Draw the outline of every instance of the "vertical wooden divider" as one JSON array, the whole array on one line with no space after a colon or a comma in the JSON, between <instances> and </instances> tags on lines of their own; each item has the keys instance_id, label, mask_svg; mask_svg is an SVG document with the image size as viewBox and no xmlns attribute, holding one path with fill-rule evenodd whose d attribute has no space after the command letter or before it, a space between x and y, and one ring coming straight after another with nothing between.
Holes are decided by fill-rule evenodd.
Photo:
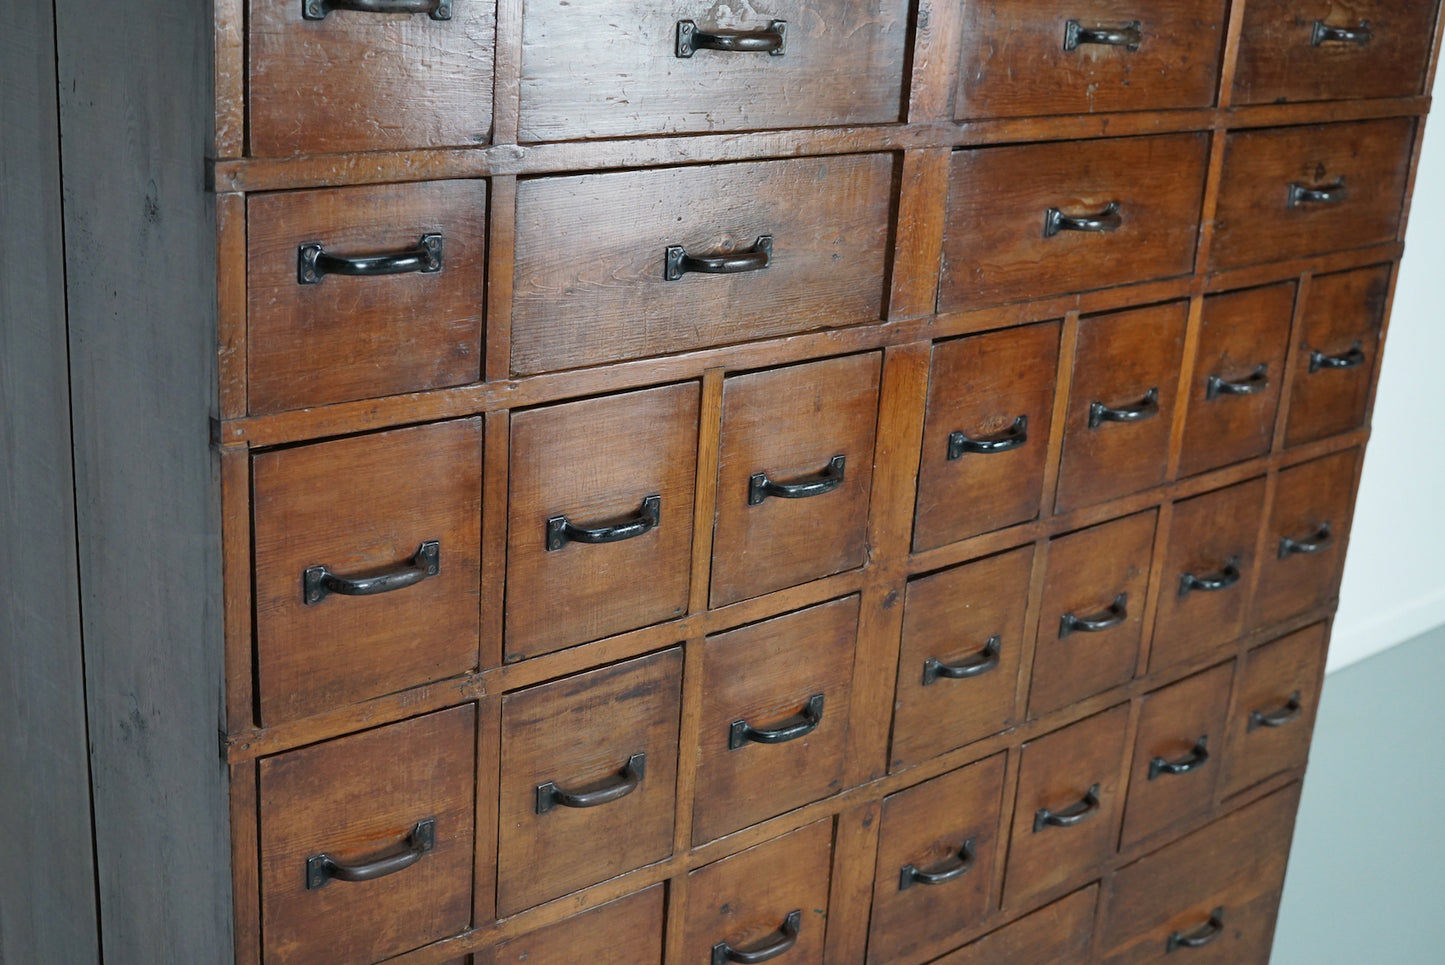
<instances>
[{"instance_id":1,"label":"vertical wooden divider","mask_svg":"<svg viewBox=\"0 0 1445 965\"><path fill-rule=\"evenodd\" d=\"M232 734L255 727L252 627L251 560L251 528L249 452L246 448L227 448L220 451L221 500L222 506L221 555L225 682L225 731Z\"/></svg>"},{"instance_id":2,"label":"vertical wooden divider","mask_svg":"<svg viewBox=\"0 0 1445 965\"><path fill-rule=\"evenodd\" d=\"M1186 325L1185 338L1176 396L1177 401L1173 415L1167 460L1166 481L1171 484L1177 480L1182 453L1185 425L1189 412L1191 397L1191 387L1203 322L1204 297L1197 292L1191 297Z\"/></svg>"},{"instance_id":3,"label":"vertical wooden divider","mask_svg":"<svg viewBox=\"0 0 1445 965\"><path fill-rule=\"evenodd\" d=\"M499 829L499 798L501 747L501 694L486 695L478 701L477 756L474 838L475 842L473 892L473 927L480 927L495 920Z\"/></svg>"},{"instance_id":4,"label":"vertical wooden divider","mask_svg":"<svg viewBox=\"0 0 1445 965\"><path fill-rule=\"evenodd\" d=\"M688 896L688 877L686 873L681 873L666 882L666 894L664 922L663 965L687 965L685 957L686 926L686 912Z\"/></svg>"},{"instance_id":5,"label":"vertical wooden divider","mask_svg":"<svg viewBox=\"0 0 1445 965\"><path fill-rule=\"evenodd\" d=\"M936 305L938 278L941 264L951 150L944 148L905 152L902 158L895 243L887 317L893 319L920 317L933 314Z\"/></svg>"},{"instance_id":6,"label":"vertical wooden divider","mask_svg":"<svg viewBox=\"0 0 1445 965\"><path fill-rule=\"evenodd\" d=\"M698 737L701 725L701 710L704 673L704 637L699 633L684 642L684 662L679 729L679 756L676 788L673 853L680 856L690 851L692 844L694 802L696 794L696 774L699 758Z\"/></svg>"},{"instance_id":7,"label":"vertical wooden divider","mask_svg":"<svg viewBox=\"0 0 1445 965\"><path fill-rule=\"evenodd\" d=\"M1042 505L1041 520L1053 515L1057 502L1057 487L1060 474L1065 422L1067 418L1078 335L1080 312L1073 309L1064 315L1059 354L1059 367L1056 380L1050 431L1041 492Z\"/></svg>"},{"instance_id":8,"label":"vertical wooden divider","mask_svg":"<svg viewBox=\"0 0 1445 965\"><path fill-rule=\"evenodd\" d=\"M1231 670L1231 682L1225 718L1225 730L1220 739L1217 755L1225 750L1232 722L1238 712L1242 686L1242 675L1245 664L1245 655L1248 650L1247 646L1237 645L1238 652L1230 662ZM1222 774L1216 781L1210 808L1217 811L1221 806L1225 798L1225 785Z\"/></svg>"},{"instance_id":9,"label":"vertical wooden divider","mask_svg":"<svg viewBox=\"0 0 1445 965\"><path fill-rule=\"evenodd\" d=\"M509 411L493 411L485 414L483 424L484 436L482 478L481 572L479 669L484 670L499 666L504 662L504 642L505 584L509 490Z\"/></svg>"},{"instance_id":10,"label":"vertical wooden divider","mask_svg":"<svg viewBox=\"0 0 1445 965\"><path fill-rule=\"evenodd\" d=\"M246 52L244 36L245 19L244 0L213 0L214 42L213 80L216 112L213 140L213 158L218 159L240 158L245 151L245 104ZM224 267L227 263L223 257L217 264Z\"/></svg>"},{"instance_id":11,"label":"vertical wooden divider","mask_svg":"<svg viewBox=\"0 0 1445 965\"><path fill-rule=\"evenodd\" d=\"M1009 845L1012 838L1012 819L1017 799L1018 777L1021 765L1022 752L1020 747L1016 746L1006 750L1005 772L1001 798L1000 825L998 829L998 842L997 855L989 888L987 908L990 913L1001 909Z\"/></svg>"},{"instance_id":12,"label":"vertical wooden divider","mask_svg":"<svg viewBox=\"0 0 1445 965\"><path fill-rule=\"evenodd\" d=\"M497 176L490 180L488 188L488 242L487 253L485 354L483 372L484 380L491 382L506 380L510 375L511 325L513 296L517 182L514 176Z\"/></svg>"},{"instance_id":13,"label":"vertical wooden divider","mask_svg":"<svg viewBox=\"0 0 1445 965\"><path fill-rule=\"evenodd\" d=\"M1173 503L1167 497L1158 508L1151 558L1149 579L1142 619L1141 637L1134 677L1140 677L1146 674L1152 650L1155 619L1161 594L1165 591L1166 580L1164 575L1169 535L1172 523Z\"/></svg>"},{"instance_id":14,"label":"vertical wooden divider","mask_svg":"<svg viewBox=\"0 0 1445 965\"><path fill-rule=\"evenodd\" d=\"M882 801L873 801L844 810L836 817L824 960L825 965L860 965L864 960L871 907Z\"/></svg>"},{"instance_id":15,"label":"vertical wooden divider","mask_svg":"<svg viewBox=\"0 0 1445 965\"><path fill-rule=\"evenodd\" d=\"M1023 638L1020 642L1020 667L1015 696L1016 720L1028 720L1028 707L1033 667L1037 652L1037 642L1042 609L1043 591L1046 579L1049 544L1048 536L1042 536L1035 541L1026 605Z\"/></svg>"},{"instance_id":16,"label":"vertical wooden divider","mask_svg":"<svg viewBox=\"0 0 1445 965\"><path fill-rule=\"evenodd\" d=\"M235 965L260 965L260 900L259 867L260 856L258 800L258 761L252 760L229 765L230 796L229 810L231 841L231 867Z\"/></svg>"},{"instance_id":17,"label":"vertical wooden divider","mask_svg":"<svg viewBox=\"0 0 1445 965\"><path fill-rule=\"evenodd\" d=\"M1376 400L1382 372L1384 355L1388 341L1388 336L1400 275L1401 261L1397 260L1390 263L1391 275L1380 333L1379 344L1372 363L1372 374L1366 404L1364 423L1365 427L1372 427Z\"/></svg>"},{"instance_id":18,"label":"vertical wooden divider","mask_svg":"<svg viewBox=\"0 0 1445 965\"><path fill-rule=\"evenodd\" d=\"M919 0L916 14L910 92L906 119L910 123L951 120L954 114L953 90L948 83L961 56L962 5L948 0Z\"/></svg>"},{"instance_id":19,"label":"vertical wooden divider","mask_svg":"<svg viewBox=\"0 0 1445 965\"><path fill-rule=\"evenodd\" d=\"M1235 0L1230 5L1228 20L1226 25L1217 103L1222 108L1232 107L1232 92L1238 64L1238 54L1246 4L1245 0Z\"/></svg>"},{"instance_id":20,"label":"vertical wooden divider","mask_svg":"<svg viewBox=\"0 0 1445 965\"><path fill-rule=\"evenodd\" d=\"M245 196L237 193L223 193L215 196L217 263L217 342L218 413L221 420L244 418L248 410L247 387L247 238Z\"/></svg>"},{"instance_id":21,"label":"vertical wooden divider","mask_svg":"<svg viewBox=\"0 0 1445 965\"><path fill-rule=\"evenodd\" d=\"M713 368L704 372L701 389L692 548L690 591L688 611L689 615L703 613L708 609L710 574L719 460L724 372L723 368Z\"/></svg>"},{"instance_id":22,"label":"vertical wooden divider","mask_svg":"<svg viewBox=\"0 0 1445 965\"><path fill-rule=\"evenodd\" d=\"M1282 392L1271 439L1270 453L1276 456L1284 451L1285 435L1293 396L1292 389L1299 367L1299 358L1304 347L1304 319L1313 282L1313 273L1307 270L1297 280L1295 298L1289 332L1288 348L1282 373Z\"/></svg>"},{"instance_id":23,"label":"vertical wooden divider","mask_svg":"<svg viewBox=\"0 0 1445 965\"><path fill-rule=\"evenodd\" d=\"M504 145L517 144L518 136L522 40L523 0L496 0L496 30L494 60L492 144Z\"/></svg>"}]
</instances>

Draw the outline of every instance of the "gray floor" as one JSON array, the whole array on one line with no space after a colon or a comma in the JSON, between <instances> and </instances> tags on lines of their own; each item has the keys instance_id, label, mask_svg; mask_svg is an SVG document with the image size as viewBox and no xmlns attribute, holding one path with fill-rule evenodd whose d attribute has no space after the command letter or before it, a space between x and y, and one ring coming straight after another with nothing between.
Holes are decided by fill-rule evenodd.
<instances>
[{"instance_id":1,"label":"gray floor","mask_svg":"<svg viewBox=\"0 0 1445 965\"><path fill-rule=\"evenodd\" d=\"M1445 962L1445 747L1445 631L1445 626L1326 678L1285 887L1271 965L1440 965Z\"/></svg>"}]
</instances>

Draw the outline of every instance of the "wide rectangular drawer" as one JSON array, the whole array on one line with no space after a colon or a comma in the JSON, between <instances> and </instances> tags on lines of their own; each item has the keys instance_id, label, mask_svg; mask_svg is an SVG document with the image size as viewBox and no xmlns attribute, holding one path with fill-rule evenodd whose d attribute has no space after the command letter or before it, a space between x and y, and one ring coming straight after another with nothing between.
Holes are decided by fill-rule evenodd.
<instances>
[{"instance_id":1,"label":"wide rectangular drawer","mask_svg":"<svg viewBox=\"0 0 1445 965\"><path fill-rule=\"evenodd\" d=\"M579 961L592 965L661 965L663 953L664 886L659 884L640 892L612 901L526 935L499 943L491 957L482 959L489 965L576 965Z\"/></svg>"},{"instance_id":2,"label":"wide rectangular drawer","mask_svg":"<svg viewBox=\"0 0 1445 965\"><path fill-rule=\"evenodd\" d=\"M1050 904L936 961L935 965L1040 965L1047 963L1073 963L1086 961L1090 948L1099 889L1097 885L1091 885Z\"/></svg>"},{"instance_id":3,"label":"wide rectangular drawer","mask_svg":"<svg viewBox=\"0 0 1445 965\"><path fill-rule=\"evenodd\" d=\"M1226 796L1242 791L1274 775L1306 763L1324 672L1329 634L1325 624L1317 624L1251 650L1244 659L1231 718L1222 779Z\"/></svg>"}]
</instances>

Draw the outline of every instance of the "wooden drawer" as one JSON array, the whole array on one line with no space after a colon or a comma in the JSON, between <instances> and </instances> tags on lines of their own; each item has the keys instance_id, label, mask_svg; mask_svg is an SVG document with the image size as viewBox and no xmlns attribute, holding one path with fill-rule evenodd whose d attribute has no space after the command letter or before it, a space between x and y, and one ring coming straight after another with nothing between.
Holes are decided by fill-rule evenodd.
<instances>
[{"instance_id":1,"label":"wooden drawer","mask_svg":"<svg viewBox=\"0 0 1445 965\"><path fill-rule=\"evenodd\" d=\"M859 599L854 596L708 637L703 650L703 687L694 809L693 841L696 845L839 791L843 785Z\"/></svg>"},{"instance_id":2,"label":"wooden drawer","mask_svg":"<svg viewBox=\"0 0 1445 965\"><path fill-rule=\"evenodd\" d=\"M1090 886L1052 903L987 936L937 960L936 965L1025 965L1029 963L1069 963L1086 961L1090 948L1099 889L1097 885Z\"/></svg>"},{"instance_id":3,"label":"wooden drawer","mask_svg":"<svg viewBox=\"0 0 1445 965\"><path fill-rule=\"evenodd\" d=\"M1233 663L1219 666L1144 696L1135 740L1120 848L1125 850L1163 831L1210 812L1221 768L1217 760L1224 748L1227 711L1233 672Z\"/></svg>"},{"instance_id":4,"label":"wooden drawer","mask_svg":"<svg viewBox=\"0 0 1445 965\"><path fill-rule=\"evenodd\" d=\"M1209 266L1216 270L1284 260L1334 250L1396 241L1415 131L1413 118L1393 118L1355 123L1241 131L1228 134Z\"/></svg>"},{"instance_id":5,"label":"wooden drawer","mask_svg":"<svg viewBox=\"0 0 1445 965\"><path fill-rule=\"evenodd\" d=\"M1214 101L1225 13L1223 0L1168 0L1147 5L1148 21L1141 22L1139 5L1121 0L988 0L963 6L963 52L955 101L955 119L1210 107Z\"/></svg>"},{"instance_id":6,"label":"wooden drawer","mask_svg":"<svg viewBox=\"0 0 1445 965\"><path fill-rule=\"evenodd\" d=\"M832 856L832 820L825 819L691 872L687 878L687 903L682 962L775 961L782 965L822 965Z\"/></svg>"},{"instance_id":7,"label":"wooden drawer","mask_svg":"<svg viewBox=\"0 0 1445 965\"><path fill-rule=\"evenodd\" d=\"M448 17L325 10L323 0L249 0L247 21L249 152L257 156L387 150L485 143L490 137L496 4L482 0L450 0ZM305 19L314 8L320 8L320 19Z\"/></svg>"},{"instance_id":8,"label":"wooden drawer","mask_svg":"<svg viewBox=\"0 0 1445 965\"><path fill-rule=\"evenodd\" d=\"M471 925L476 768L476 708L470 704L263 759L259 766L261 902L265 958L266 963L318 962L366 965L461 931Z\"/></svg>"},{"instance_id":9,"label":"wooden drawer","mask_svg":"<svg viewBox=\"0 0 1445 965\"><path fill-rule=\"evenodd\" d=\"M1010 909L1027 903L1030 898L1073 879L1114 852L1117 829L1116 819L1123 804L1122 775L1129 713L1127 705L1121 705L1024 745L1004 885L1003 907Z\"/></svg>"},{"instance_id":10,"label":"wooden drawer","mask_svg":"<svg viewBox=\"0 0 1445 965\"><path fill-rule=\"evenodd\" d=\"M255 195L247 201L247 393L249 411L257 414L457 385L479 380L481 373L487 186L482 181L452 181ZM400 274L348 278L344 272L385 267L418 266Z\"/></svg>"},{"instance_id":11,"label":"wooden drawer","mask_svg":"<svg viewBox=\"0 0 1445 965\"><path fill-rule=\"evenodd\" d=\"M521 412L512 416L506 619L506 653L509 660L533 656L682 615L686 611L689 595L700 396L697 383L685 383Z\"/></svg>"},{"instance_id":12,"label":"wooden drawer","mask_svg":"<svg viewBox=\"0 0 1445 965\"><path fill-rule=\"evenodd\" d=\"M717 607L862 565L866 556L867 524L882 355L869 353L731 377L725 381L710 592L711 606Z\"/></svg>"},{"instance_id":13,"label":"wooden drawer","mask_svg":"<svg viewBox=\"0 0 1445 965\"><path fill-rule=\"evenodd\" d=\"M521 937L499 943L487 965L576 965L579 961L594 965L661 965L664 915L664 886L659 884L640 892L608 903Z\"/></svg>"},{"instance_id":14,"label":"wooden drawer","mask_svg":"<svg viewBox=\"0 0 1445 965\"><path fill-rule=\"evenodd\" d=\"M1203 191L1208 141L1202 133L1165 136L1054 143L954 151L952 159L939 303L942 312L1186 274L1193 268Z\"/></svg>"},{"instance_id":15,"label":"wooden drawer","mask_svg":"<svg viewBox=\"0 0 1445 965\"><path fill-rule=\"evenodd\" d=\"M1222 778L1226 797L1243 790L1271 776L1306 763L1324 672L1328 641L1327 625L1317 624L1250 651L1244 659L1230 721Z\"/></svg>"},{"instance_id":16,"label":"wooden drawer","mask_svg":"<svg viewBox=\"0 0 1445 965\"><path fill-rule=\"evenodd\" d=\"M1031 545L910 581L907 586L890 758L894 768L910 765L1003 730L1017 722L1017 690L1024 640L1024 623L1034 555Z\"/></svg>"},{"instance_id":17,"label":"wooden drawer","mask_svg":"<svg viewBox=\"0 0 1445 965\"><path fill-rule=\"evenodd\" d=\"M672 853L682 660L681 650L673 649L506 695L503 699L496 913L502 917L666 857Z\"/></svg>"},{"instance_id":18,"label":"wooden drawer","mask_svg":"<svg viewBox=\"0 0 1445 965\"><path fill-rule=\"evenodd\" d=\"M1387 265L1313 277L1304 312L1302 341L1299 347L1285 437L1286 446L1299 445L1356 429L1365 423L1369 394L1378 356L1391 279L1391 267Z\"/></svg>"},{"instance_id":19,"label":"wooden drawer","mask_svg":"<svg viewBox=\"0 0 1445 965\"><path fill-rule=\"evenodd\" d=\"M1188 308L1183 302L1082 319L1080 324L1065 427L1056 510L1062 512L1094 504L1165 482L1174 409L1176 403Z\"/></svg>"},{"instance_id":20,"label":"wooden drawer","mask_svg":"<svg viewBox=\"0 0 1445 965\"><path fill-rule=\"evenodd\" d=\"M1235 105L1411 96L1420 93L1434 34L1435 4L1410 0L1350 0L1346 4L1327 0L1251 0L1245 7L1233 96Z\"/></svg>"},{"instance_id":21,"label":"wooden drawer","mask_svg":"<svg viewBox=\"0 0 1445 965\"><path fill-rule=\"evenodd\" d=\"M1040 510L1059 351L1060 323L1052 322L942 342L934 346L920 467L913 550L920 551L1036 518Z\"/></svg>"},{"instance_id":22,"label":"wooden drawer","mask_svg":"<svg viewBox=\"0 0 1445 965\"><path fill-rule=\"evenodd\" d=\"M593 174L528 180L518 183L511 364L514 373L525 374L691 350L814 329L878 321L883 311L895 161L889 154L872 154ZM732 258L722 265L683 260Z\"/></svg>"},{"instance_id":23,"label":"wooden drawer","mask_svg":"<svg viewBox=\"0 0 1445 965\"><path fill-rule=\"evenodd\" d=\"M480 418L403 429L258 454L252 460L254 531L257 704L262 723L270 725L474 670L478 664L482 434Z\"/></svg>"},{"instance_id":24,"label":"wooden drawer","mask_svg":"<svg viewBox=\"0 0 1445 965\"><path fill-rule=\"evenodd\" d=\"M1135 965L1146 962L1174 962L1174 951L1187 951L1190 965L1266 965L1298 800L1299 785L1293 785L1241 810L1121 870L1114 881L1104 917L1102 944L1107 965ZM1208 942L1196 948L1181 941Z\"/></svg>"},{"instance_id":25,"label":"wooden drawer","mask_svg":"<svg viewBox=\"0 0 1445 965\"><path fill-rule=\"evenodd\" d=\"M1170 528L1149 664L1151 671L1195 658L1215 647L1243 635L1250 586L1257 568L1256 547L1266 496L1266 480L1262 477L1176 503Z\"/></svg>"},{"instance_id":26,"label":"wooden drawer","mask_svg":"<svg viewBox=\"0 0 1445 965\"><path fill-rule=\"evenodd\" d=\"M883 799L867 961L881 965L906 965L932 959L939 951L957 944L957 937L978 925L991 903L993 871L1001 847L1000 826L1006 755L999 754Z\"/></svg>"},{"instance_id":27,"label":"wooden drawer","mask_svg":"<svg viewBox=\"0 0 1445 965\"><path fill-rule=\"evenodd\" d=\"M1132 679L1137 664L1158 511L1152 510L1051 540L1032 673L1028 714L1037 717Z\"/></svg>"},{"instance_id":28,"label":"wooden drawer","mask_svg":"<svg viewBox=\"0 0 1445 965\"><path fill-rule=\"evenodd\" d=\"M1284 378L1296 286L1290 283L1205 298L1197 355L1190 385L1179 470L1181 476L1189 476L1265 455L1270 449Z\"/></svg>"},{"instance_id":29,"label":"wooden drawer","mask_svg":"<svg viewBox=\"0 0 1445 965\"><path fill-rule=\"evenodd\" d=\"M900 121L909 10L907 0L762 0L737 8L687 0L612 1L577 4L562 0L528 0L522 12L522 40L520 140L529 141L887 123ZM778 48L770 50L718 50L716 44L732 42Z\"/></svg>"}]
</instances>

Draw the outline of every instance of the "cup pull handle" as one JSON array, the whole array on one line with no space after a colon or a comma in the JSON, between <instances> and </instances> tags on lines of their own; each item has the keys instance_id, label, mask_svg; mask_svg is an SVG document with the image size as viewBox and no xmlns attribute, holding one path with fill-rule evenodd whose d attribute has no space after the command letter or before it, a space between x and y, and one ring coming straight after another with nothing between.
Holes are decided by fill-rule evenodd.
<instances>
[{"instance_id":1,"label":"cup pull handle","mask_svg":"<svg viewBox=\"0 0 1445 965\"><path fill-rule=\"evenodd\" d=\"M1133 405L1114 408L1097 401L1091 403L1088 423L1089 429L1095 429L1107 422L1126 423L1140 422L1156 416L1159 411L1159 389L1155 387L1149 389L1139 402Z\"/></svg>"},{"instance_id":2,"label":"cup pull handle","mask_svg":"<svg viewBox=\"0 0 1445 965\"><path fill-rule=\"evenodd\" d=\"M1123 225L1119 202L1115 201L1110 203L1098 213L1075 216L1065 215L1058 207L1047 208L1044 232L1045 237L1052 237L1064 231L1092 233L1108 233L1116 231Z\"/></svg>"},{"instance_id":3,"label":"cup pull handle","mask_svg":"<svg viewBox=\"0 0 1445 965\"><path fill-rule=\"evenodd\" d=\"M432 20L441 21L450 20L452 15L452 0L303 0L302 15L305 20L324 20L329 13L336 10L382 14L404 14L427 13Z\"/></svg>"},{"instance_id":4,"label":"cup pull handle","mask_svg":"<svg viewBox=\"0 0 1445 965\"><path fill-rule=\"evenodd\" d=\"M1000 660L1001 636L993 635L986 642L982 650L955 664L946 664L939 660L931 657L925 660L922 681L922 686L928 686L940 678L957 680L980 676L998 667Z\"/></svg>"},{"instance_id":5,"label":"cup pull handle","mask_svg":"<svg viewBox=\"0 0 1445 965\"><path fill-rule=\"evenodd\" d=\"M697 50L703 49L726 52L753 53L767 53L773 56L784 56L786 52L787 21L772 20L766 28L752 31L718 30L709 32L700 30L692 19L677 21L675 53L677 58L691 58Z\"/></svg>"},{"instance_id":6,"label":"cup pull handle","mask_svg":"<svg viewBox=\"0 0 1445 965\"><path fill-rule=\"evenodd\" d=\"M1150 762L1147 779L1151 781L1162 775L1183 775L1198 769L1208 762L1210 756L1207 747L1208 735L1203 735L1196 742L1193 748L1182 758L1172 761L1156 756Z\"/></svg>"},{"instance_id":7,"label":"cup pull handle","mask_svg":"<svg viewBox=\"0 0 1445 965\"><path fill-rule=\"evenodd\" d=\"M1301 691L1295 690L1289 697L1284 706L1276 710L1268 711L1254 710L1250 712L1247 727L1247 733L1260 728L1278 728L1286 725L1299 717L1302 711Z\"/></svg>"},{"instance_id":8,"label":"cup pull handle","mask_svg":"<svg viewBox=\"0 0 1445 965\"><path fill-rule=\"evenodd\" d=\"M639 787L645 776L645 753L637 753L630 757L622 771L598 785L576 791L565 791L551 781L538 785L535 790L535 808L537 815L546 814L557 806L579 809L600 806L620 799L630 794Z\"/></svg>"},{"instance_id":9,"label":"cup pull handle","mask_svg":"<svg viewBox=\"0 0 1445 965\"><path fill-rule=\"evenodd\" d=\"M1067 20L1065 30L1064 47L1065 51L1072 51L1083 45L1099 45L1123 47L1131 51L1139 50L1142 40L1141 22L1135 21L1116 27L1085 28L1077 20Z\"/></svg>"},{"instance_id":10,"label":"cup pull handle","mask_svg":"<svg viewBox=\"0 0 1445 965\"><path fill-rule=\"evenodd\" d=\"M757 965L777 957L787 952L796 944L801 928L801 909L796 909L788 913L779 929L749 949L734 948L725 941L716 943L712 948L711 965L725 965L730 962L739 965Z\"/></svg>"},{"instance_id":11,"label":"cup pull handle","mask_svg":"<svg viewBox=\"0 0 1445 965\"><path fill-rule=\"evenodd\" d=\"M589 544L613 543L638 537L658 527L660 520L660 494L654 494L645 497L637 513L623 521L594 528L583 527L571 522L566 515L553 516L546 520L546 550L550 552L560 550L569 542Z\"/></svg>"},{"instance_id":12,"label":"cup pull handle","mask_svg":"<svg viewBox=\"0 0 1445 965\"><path fill-rule=\"evenodd\" d=\"M1310 538L1302 540L1296 540L1286 536L1281 539L1278 551L1278 558L1283 560L1294 554L1316 554L1330 547L1333 543L1332 529L1329 523L1323 523Z\"/></svg>"},{"instance_id":13,"label":"cup pull handle","mask_svg":"<svg viewBox=\"0 0 1445 965\"><path fill-rule=\"evenodd\" d=\"M1348 351L1341 355L1329 355L1319 351L1311 351L1308 370L1311 375L1323 370L1342 370L1360 367L1367 361L1360 342L1355 342Z\"/></svg>"},{"instance_id":14,"label":"cup pull handle","mask_svg":"<svg viewBox=\"0 0 1445 965\"><path fill-rule=\"evenodd\" d=\"M1179 594L1181 598L1193 591L1217 592L1227 589L1237 584L1241 577L1238 557L1231 557L1218 572L1201 575L1197 575L1188 572L1181 574Z\"/></svg>"},{"instance_id":15,"label":"cup pull handle","mask_svg":"<svg viewBox=\"0 0 1445 965\"><path fill-rule=\"evenodd\" d=\"M1297 183L1291 183L1289 190L1289 207L1293 208L1308 204L1339 204L1347 199L1347 191L1344 180L1340 178L1334 184L1314 186Z\"/></svg>"},{"instance_id":16,"label":"cup pull handle","mask_svg":"<svg viewBox=\"0 0 1445 965\"><path fill-rule=\"evenodd\" d=\"M753 246L746 250L705 255L689 255L683 246L668 246L665 251L665 281L675 281L690 273L713 274L735 274L765 270L770 266L773 246L772 235L759 236Z\"/></svg>"},{"instance_id":17,"label":"cup pull handle","mask_svg":"<svg viewBox=\"0 0 1445 965\"><path fill-rule=\"evenodd\" d=\"M900 872L899 891L907 890L916 884L928 886L940 885L958 879L972 870L975 864L974 839L970 838L963 843L958 853L936 868L926 871L918 868L912 864L904 865Z\"/></svg>"},{"instance_id":18,"label":"cup pull handle","mask_svg":"<svg viewBox=\"0 0 1445 965\"><path fill-rule=\"evenodd\" d=\"M773 744L785 743L805 736L814 731L823 719L824 695L819 693L811 696L801 712L790 717L774 728L758 728L751 725L744 719L735 720L729 727L729 750L738 750L748 743Z\"/></svg>"},{"instance_id":19,"label":"cup pull handle","mask_svg":"<svg viewBox=\"0 0 1445 965\"><path fill-rule=\"evenodd\" d=\"M1070 827L1080 824L1098 811L1100 807L1100 784L1096 783L1090 787L1081 800L1065 808L1055 811L1043 807L1036 811L1033 828L1035 834L1049 827Z\"/></svg>"},{"instance_id":20,"label":"cup pull handle","mask_svg":"<svg viewBox=\"0 0 1445 965\"><path fill-rule=\"evenodd\" d=\"M1259 364L1247 378L1237 381L1231 381L1216 375L1209 375L1206 384L1206 400L1212 401L1221 396L1248 396L1263 392L1269 385L1267 364Z\"/></svg>"},{"instance_id":21,"label":"cup pull handle","mask_svg":"<svg viewBox=\"0 0 1445 965\"><path fill-rule=\"evenodd\" d=\"M354 882L370 881L401 871L416 863L435 846L435 819L429 818L414 825L400 849L363 862L351 864L340 862L329 854L321 853L308 857L306 863L306 889L311 890L321 888L331 880Z\"/></svg>"},{"instance_id":22,"label":"cup pull handle","mask_svg":"<svg viewBox=\"0 0 1445 965\"><path fill-rule=\"evenodd\" d=\"M770 480L766 472L753 474L750 478L748 503L751 507L760 504L770 497L794 499L805 498L826 494L840 487L844 481L846 460L843 454L833 456L827 466L818 474L789 483L782 483Z\"/></svg>"},{"instance_id":23,"label":"cup pull handle","mask_svg":"<svg viewBox=\"0 0 1445 965\"><path fill-rule=\"evenodd\" d=\"M1127 605L1128 593L1119 593L1105 611L1090 617L1080 617L1072 613L1063 613L1060 623L1059 638L1063 639L1075 632L1102 632L1122 625L1128 618Z\"/></svg>"},{"instance_id":24,"label":"cup pull handle","mask_svg":"<svg viewBox=\"0 0 1445 965\"><path fill-rule=\"evenodd\" d=\"M298 249L298 285L319 285L326 275L369 277L413 273L437 273L443 269L444 240L442 234L424 234L416 246L397 252L360 256L345 256L327 252L321 243L316 242L301 244Z\"/></svg>"},{"instance_id":25,"label":"cup pull handle","mask_svg":"<svg viewBox=\"0 0 1445 965\"><path fill-rule=\"evenodd\" d=\"M413 585L440 574L439 541L432 540L421 543L416 552L402 567L367 577L344 577L334 573L326 565L316 565L303 570L303 603L307 606L318 604L331 594L350 596L370 596L393 591Z\"/></svg>"},{"instance_id":26,"label":"cup pull handle","mask_svg":"<svg viewBox=\"0 0 1445 965\"><path fill-rule=\"evenodd\" d=\"M951 432L948 441L947 459L951 461L959 459L965 454L991 454L1005 452L1020 448L1028 441L1028 415L1019 415L1008 429L996 435L980 437L970 437L961 431Z\"/></svg>"},{"instance_id":27,"label":"cup pull handle","mask_svg":"<svg viewBox=\"0 0 1445 965\"><path fill-rule=\"evenodd\" d=\"M1373 34L1369 21L1364 21L1355 27L1342 27L1326 25L1323 21L1313 21L1311 42L1312 46L1318 47L1326 43L1354 44L1360 46L1368 46L1372 40Z\"/></svg>"},{"instance_id":28,"label":"cup pull handle","mask_svg":"<svg viewBox=\"0 0 1445 965\"><path fill-rule=\"evenodd\" d=\"M1171 953L1179 948L1198 948L1206 946L1218 938L1224 932L1223 907L1217 907L1211 911L1207 922L1192 932L1186 933L1176 931L1170 934L1166 942L1166 954Z\"/></svg>"}]
</instances>

